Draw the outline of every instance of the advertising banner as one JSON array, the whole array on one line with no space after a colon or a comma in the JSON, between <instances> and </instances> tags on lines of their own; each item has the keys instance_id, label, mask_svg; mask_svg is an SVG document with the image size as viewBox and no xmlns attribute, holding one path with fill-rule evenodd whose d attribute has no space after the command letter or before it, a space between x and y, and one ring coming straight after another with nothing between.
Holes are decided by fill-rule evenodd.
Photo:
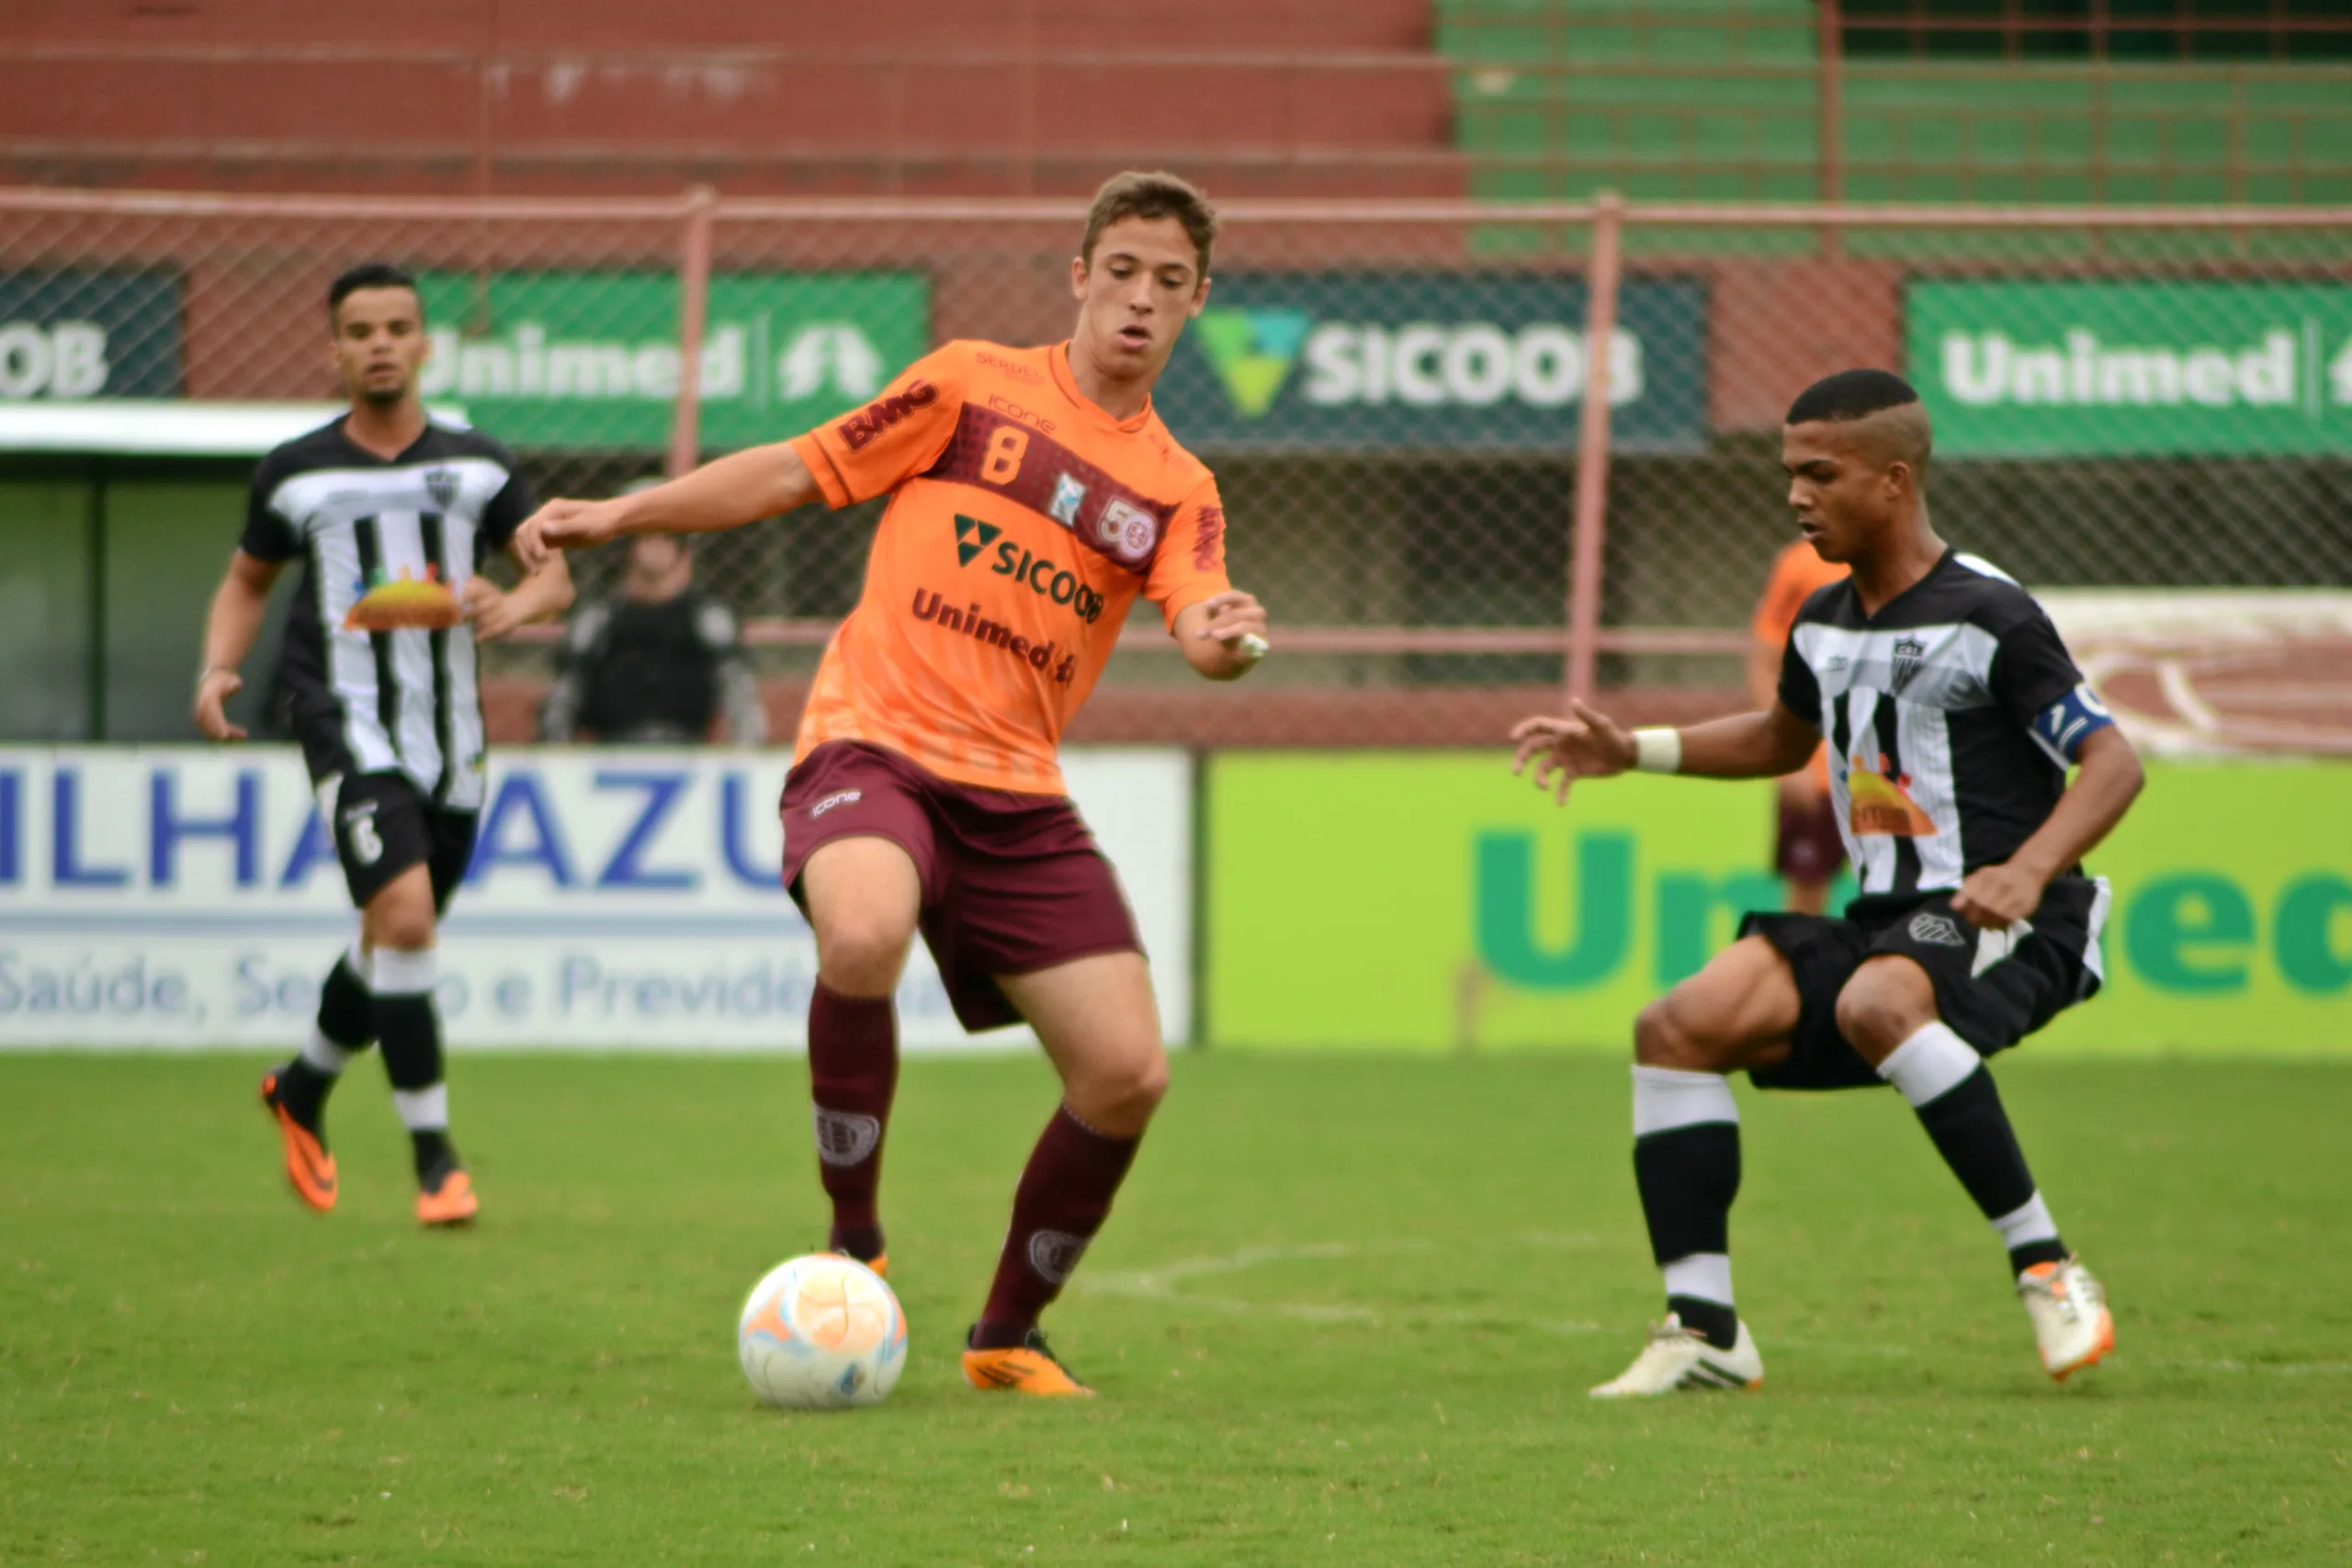
<instances>
[{"instance_id":1,"label":"advertising banner","mask_svg":"<svg viewBox=\"0 0 2352 1568\"><path fill-rule=\"evenodd\" d=\"M677 277L673 275L579 272L493 273L486 283L469 274L428 273L420 277L434 354L421 378L425 397L461 401L473 423L516 446L661 447L668 440L679 378ZM896 373L929 348L929 283L910 272L716 274L710 279L700 378L700 435L706 447L730 447L784 439L875 395Z\"/></svg>"},{"instance_id":2,"label":"advertising banner","mask_svg":"<svg viewBox=\"0 0 2352 1568\"><path fill-rule=\"evenodd\" d=\"M775 807L786 758L766 751L548 749L497 755L475 860L441 932L439 1003L455 1044L748 1050L801 1048L815 964L812 936L777 881L782 835ZM356 928L340 870L299 758L289 748L0 749L0 1047L300 1045L316 1008L318 984ZM1167 1038L1190 1034L1192 762L1181 750L1073 750L1064 761L1073 793L1121 875L1154 964ZM920 942L899 997L901 1038L912 1048L1000 1044L1026 1037L1001 1032L972 1041L957 1024Z\"/></svg>"},{"instance_id":3,"label":"advertising banner","mask_svg":"<svg viewBox=\"0 0 2352 1568\"><path fill-rule=\"evenodd\" d=\"M1629 1051L1634 1013L1732 939L1741 910L1777 907L1780 888L1769 871L1772 787L1636 775L1579 785L1564 810L1515 777L1498 754L1323 753L1219 754L1208 771L1206 1032L1216 1045L1453 1050L1566 1045ZM2107 989L2033 1039L2035 1054L2195 1052L2352 1055L2352 770L2337 763L2151 763L2149 786L2120 829L2089 863L2115 889L2104 945Z\"/></svg>"},{"instance_id":4,"label":"advertising banner","mask_svg":"<svg viewBox=\"0 0 2352 1568\"><path fill-rule=\"evenodd\" d=\"M1436 447L1559 452L1575 448L1587 367L1585 284L1576 277L1447 273L1279 274L1219 274L1208 306L1181 340L1154 400L1177 438L1203 449L1365 449ZM1695 449L1705 438L1706 294L1695 281L1632 281L1623 286L1611 362L1613 442L1622 450Z\"/></svg>"},{"instance_id":5,"label":"advertising banner","mask_svg":"<svg viewBox=\"0 0 2352 1568\"><path fill-rule=\"evenodd\" d=\"M177 274L164 270L0 272L0 400L75 400L97 398L173 398L181 393L183 357L181 281Z\"/></svg>"},{"instance_id":6,"label":"advertising banner","mask_svg":"<svg viewBox=\"0 0 2352 1568\"><path fill-rule=\"evenodd\" d=\"M2352 288L2341 284L1914 282L1905 291L1909 375L1930 408L1938 455L2007 457L2339 454L2352 450Z\"/></svg>"}]
</instances>

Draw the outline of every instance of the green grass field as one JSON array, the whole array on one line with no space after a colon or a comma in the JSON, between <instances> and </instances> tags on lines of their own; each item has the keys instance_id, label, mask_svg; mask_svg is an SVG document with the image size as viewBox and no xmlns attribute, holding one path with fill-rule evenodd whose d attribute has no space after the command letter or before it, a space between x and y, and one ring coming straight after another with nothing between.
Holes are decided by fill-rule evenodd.
<instances>
[{"instance_id":1,"label":"green grass field","mask_svg":"<svg viewBox=\"0 0 2352 1568\"><path fill-rule=\"evenodd\" d=\"M966 1391L953 1352L984 1288L1020 1158L1053 1100L1046 1069L1025 1058L909 1064L885 1183L895 1276L914 1328L911 1367L885 1407L846 1416L783 1415L755 1406L733 1365L733 1314L761 1270L822 1235L798 1061L485 1057L456 1067L457 1127L486 1201L472 1233L424 1235L412 1224L404 1148L374 1064L364 1063L334 1108L344 1207L317 1218L283 1191L248 1058L0 1056L0 1563L2339 1563L2352 1554L2352 1271L2342 1206L2352 1071L2321 1066L2035 1063L2027 1053L2002 1077L2046 1193L2118 1303L2120 1355L2063 1390L2042 1378L1992 1239L1892 1094L1747 1100L1747 1190L1734 1224L1743 1303L1770 1369L1765 1392L1596 1408L1582 1390L1622 1368L1657 1306L1629 1174L1623 1066L1568 1056L1442 1062L1227 1056L1189 1059L1110 1227L1048 1325L1100 1401L1028 1405Z\"/></svg>"}]
</instances>

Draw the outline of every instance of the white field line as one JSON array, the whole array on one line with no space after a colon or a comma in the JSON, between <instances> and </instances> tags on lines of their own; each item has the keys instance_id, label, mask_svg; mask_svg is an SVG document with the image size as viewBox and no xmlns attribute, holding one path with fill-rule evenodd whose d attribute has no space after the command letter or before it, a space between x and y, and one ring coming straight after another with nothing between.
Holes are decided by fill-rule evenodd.
<instances>
[{"instance_id":1,"label":"white field line","mask_svg":"<svg viewBox=\"0 0 2352 1568\"><path fill-rule=\"evenodd\" d=\"M1315 1324L1353 1323L1374 1326L1394 1324L1494 1326L1501 1320L1492 1314L1406 1308L1379 1309L1352 1303L1251 1300L1181 1289L1186 1281L1238 1274L1268 1264L1322 1261L1386 1255L1424 1255L1442 1249L1440 1243L1424 1238L1393 1237L1363 1242L1330 1242L1242 1248L1229 1254L1199 1256L1146 1269L1080 1275L1074 1283L1089 1292L1131 1300L1157 1302L1214 1313ZM2187 1359L2132 1355L2131 1363L2155 1368L2221 1372L2265 1372L2286 1377L2352 1374L2352 1361L2248 1362L2233 1359ZM1773 1337L1776 1348L1807 1352L1901 1359L1916 1354L1905 1344L1826 1341ZM1513 1238L1522 1247L1580 1251L1598 1243L1592 1235L1574 1233L1525 1233ZM1527 1319L1518 1325L1562 1337L1611 1333L1610 1326L1585 1321Z\"/></svg>"},{"instance_id":2,"label":"white field line","mask_svg":"<svg viewBox=\"0 0 2352 1568\"><path fill-rule=\"evenodd\" d=\"M2220 716L2197 694L2187 671L2177 660L2165 659L2155 661L2154 666L2160 689L2176 712L2199 729L2209 732L2218 732L2222 727Z\"/></svg>"}]
</instances>

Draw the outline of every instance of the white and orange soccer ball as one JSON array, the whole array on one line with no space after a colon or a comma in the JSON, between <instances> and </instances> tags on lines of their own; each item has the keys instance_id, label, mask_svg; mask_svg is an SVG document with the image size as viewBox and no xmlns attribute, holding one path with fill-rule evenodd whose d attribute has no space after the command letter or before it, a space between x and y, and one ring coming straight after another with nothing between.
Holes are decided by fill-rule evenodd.
<instances>
[{"instance_id":1,"label":"white and orange soccer ball","mask_svg":"<svg viewBox=\"0 0 2352 1568\"><path fill-rule=\"evenodd\" d=\"M774 1406L800 1409L836 1409L878 1404L888 1395L904 1369L908 1334L901 1306L886 1281L863 1264L838 1254L815 1254L792 1258L770 1270L752 1291L739 1316L739 1360L757 1397Z\"/></svg>"}]
</instances>

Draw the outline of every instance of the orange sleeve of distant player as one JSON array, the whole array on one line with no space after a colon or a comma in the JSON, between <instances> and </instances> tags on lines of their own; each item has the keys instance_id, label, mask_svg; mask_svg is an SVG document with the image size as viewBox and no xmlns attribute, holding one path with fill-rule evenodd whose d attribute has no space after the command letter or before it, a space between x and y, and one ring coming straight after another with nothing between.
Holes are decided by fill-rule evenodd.
<instances>
[{"instance_id":1,"label":"orange sleeve of distant player","mask_svg":"<svg viewBox=\"0 0 2352 1568\"><path fill-rule=\"evenodd\" d=\"M1776 558L1750 626L1756 641L1777 647L1785 643L1810 587L1802 562L1795 558L1795 552L1811 547L1802 544L1786 547Z\"/></svg>"},{"instance_id":2,"label":"orange sleeve of distant player","mask_svg":"<svg viewBox=\"0 0 2352 1568\"><path fill-rule=\"evenodd\" d=\"M888 492L933 466L956 433L966 384L966 358L961 344L947 344L910 365L872 401L793 439L791 445L811 471L829 506L836 510Z\"/></svg>"},{"instance_id":3,"label":"orange sleeve of distant player","mask_svg":"<svg viewBox=\"0 0 2352 1568\"><path fill-rule=\"evenodd\" d=\"M1225 550L1226 516L1213 479L1201 485L1181 503L1165 535L1145 584L1143 595L1160 607L1166 623L1171 629L1182 610L1230 589Z\"/></svg>"}]
</instances>

